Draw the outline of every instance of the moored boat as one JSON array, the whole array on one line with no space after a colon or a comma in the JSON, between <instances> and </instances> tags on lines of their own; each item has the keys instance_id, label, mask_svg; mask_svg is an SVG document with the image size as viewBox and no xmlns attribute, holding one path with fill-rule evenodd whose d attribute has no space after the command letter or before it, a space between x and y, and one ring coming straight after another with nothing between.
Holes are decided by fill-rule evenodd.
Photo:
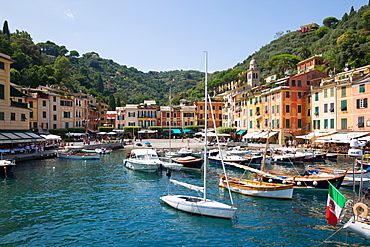
<instances>
[{"instance_id":1,"label":"moored boat","mask_svg":"<svg viewBox=\"0 0 370 247\"><path fill-rule=\"evenodd\" d=\"M96 153L82 153L69 151L65 151L63 152L59 152L57 153L57 157L61 158L72 159L85 159L83 160L90 159L100 159L100 156Z\"/></svg>"},{"instance_id":2,"label":"moored boat","mask_svg":"<svg viewBox=\"0 0 370 247\"><path fill-rule=\"evenodd\" d=\"M198 158L191 156L187 156L185 157L180 157L172 158L172 161L176 163L180 164L184 167L181 168L183 169L200 170L201 169L203 164L203 160L202 158Z\"/></svg>"},{"instance_id":3,"label":"moored boat","mask_svg":"<svg viewBox=\"0 0 370 247\"><path fill-rule=\"evenodd\" d=\"M252 196L272 198L281 199L292 199L293 191L293 184L275 184L258 181L243 179L229 177L227 182L224 175L220 176L219 186L225 188L230 188L231 191L242 194Z\"/></svg>"},{"instance_id":4,"label":"moored boat","mask_svg":"<svg viewBox=\"0 0 370 247\"><path fill-rule=\"evenodd\" d=\"M14 170L15 164L16 166L14 159L13 161L5 160L0 160L0 173L5 173L3 174L12 173Z\"/></svg>"},{"instance_id":5,"label":"moored boat","mask_svg":"<svg viewBox=\"0 0 370 247\"><path fill-rule=\"evenodd\" d=\"M155 150L151 149L133 149L131 152L129 157L123 161L124 166L133 170L135 170L145 172L154 172L158 170L162 164Z\"/></svg>"}]
</instances>

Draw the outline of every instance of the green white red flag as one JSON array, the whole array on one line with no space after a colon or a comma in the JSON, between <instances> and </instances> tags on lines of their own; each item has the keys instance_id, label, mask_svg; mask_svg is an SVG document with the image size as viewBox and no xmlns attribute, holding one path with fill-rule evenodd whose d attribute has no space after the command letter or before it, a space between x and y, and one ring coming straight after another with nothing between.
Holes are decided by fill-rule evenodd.
<instances>
[{"instance_id":1,"label":"green white red flag","mask_svg":"<svg viewBox=\"0 0 370 247\"><path fill-rule=\"evenodd\" d=\"M327 202L326 213L326 218L329 224L333 225L331 226L336 226L337 223L339 219L340 214L347 200L348 199L344 196L329 182L329 186Z\"/></svg>"}]
</instances>

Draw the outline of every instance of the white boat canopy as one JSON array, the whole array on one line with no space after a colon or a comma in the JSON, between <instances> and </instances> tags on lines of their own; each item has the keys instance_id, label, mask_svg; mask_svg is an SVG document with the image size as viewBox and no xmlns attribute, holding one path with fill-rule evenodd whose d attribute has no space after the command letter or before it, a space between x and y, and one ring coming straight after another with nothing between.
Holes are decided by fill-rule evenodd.
<instances>
[{"instance_id":1,"label":"white boat canopy","mask_svg":"<svg viewBox=\"0 0 370 247\"><path fill-rule=\"evenodd\" d=\"M361 137L367 136L370 132L351 132L349 133L339 133L328 136L317 138L315 142L328 143L351 143L349 142L353 139L357 139Z\"/></svg>"}]
</instances>

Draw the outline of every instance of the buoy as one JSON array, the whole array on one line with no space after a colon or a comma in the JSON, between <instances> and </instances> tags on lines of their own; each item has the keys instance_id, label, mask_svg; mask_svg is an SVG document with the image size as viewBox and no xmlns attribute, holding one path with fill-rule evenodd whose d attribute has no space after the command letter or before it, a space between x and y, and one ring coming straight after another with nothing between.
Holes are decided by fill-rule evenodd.
<instances>
[{"instance_id":1,"label":"buoy","mask_svg":"<svg viewBox=\"0 0 370 247\"><path fill-rule=\"evenodd\" d=\"M267 181L271 183L272 183L273 180L271 178Z\"/></svg>"},{"instance_id":2,"label":"buoy","mask_svg":"<svg viewBox=\"0 0 370 247\"><path fill-rule=\"evenodd\" d=\"M282 183L285 184L286 184L286 181L284 179Z\"/></svg>"},{"instance_id":3,"label":"buoy","mask_svg":"<svg viewBox=\"0 0 370 247\"><path fill-rule=\"evenodd\" d=\"M317 181L314 181L313 184L315 186L317 186L318 182L317 184Z\"/></svg>"},{"instance_id":4,"label":"buoy","mask_svg":"<svg viewBox=\"0 0 370 247\"><path fill-rule=\"evenodd\" d=\"M297 183L298 186L301 186L301 182L299 180Z\"/></svg>"},{"instance_id":5,"label":"buoy","mask_svg":"<svg viewBox=\"0 0 370 247\"><path fill-rule=\"evenodd\" d=\"M353 208L353 210L356 215L360 215L361 218L365 219L367 217L368 213L368 207L363 203L356 203ZM362 208L363 212L362 213L357 209Z\"/></svg>"}]
</instances>

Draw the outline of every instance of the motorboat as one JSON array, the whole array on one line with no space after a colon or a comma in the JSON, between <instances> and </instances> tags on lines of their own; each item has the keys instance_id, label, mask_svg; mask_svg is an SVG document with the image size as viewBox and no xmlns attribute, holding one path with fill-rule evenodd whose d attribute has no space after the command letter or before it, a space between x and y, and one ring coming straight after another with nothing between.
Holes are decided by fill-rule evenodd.
<instances>
[{"instance_id":1,"label":"motorboat","mask_svg":"<svg viewBox=\"0 0 370 247\"><path fill-rule=\"evenodd\" d=\"M145 172L154 172L158 170L162 164L155 150L151 149L133 149L130 154L128 158L123 161L124 166L133 170L135 170Z\"/></svg>"},{"instance_id":2,"label":"motorboat","mask_svg":"<svg viewBox=\"0 0 370 247\"><path fill-rule=\"evenodd\" d=\"M8 173L12 173L14 170L15 164L16 166L14 159L13 161L5 160L0 160L0 173L4 173L4 174Z\"/></svg>"},{"instance_id":3,"label":"motorboat","mask_svg":"<svg viewBox=\"0 0 370 247\"><path fill-rule=\"evenodd\" d=\"M186 156L184 157L178 157L172 158L172 161L176 163L180 164L183 166L182 169L199 170L202 168L203 164L203 159L201 158L197 158L193 156Z\"/></svg>"}]
</instances>

